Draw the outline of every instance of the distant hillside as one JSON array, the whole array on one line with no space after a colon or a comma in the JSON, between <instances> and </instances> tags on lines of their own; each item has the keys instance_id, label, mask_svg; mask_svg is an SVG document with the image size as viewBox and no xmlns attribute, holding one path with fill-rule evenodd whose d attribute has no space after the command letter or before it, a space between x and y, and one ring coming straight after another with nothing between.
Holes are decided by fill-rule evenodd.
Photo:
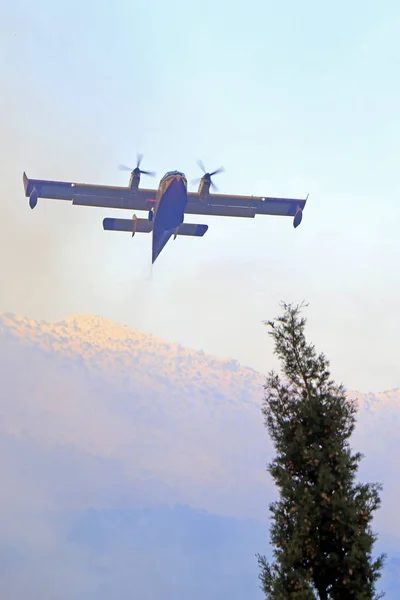
<instances>
[{"instance_id":1,"label":"distant hillside","mask_svg":"<svg viewBox=\"0 0 400 600\"><path fill-rule=\"evenodd\" d=\"M1 316L0 353L3 387L11 401L2 405L3 416L0 427L13 447L24 445L29 456L33 450L51 458L44 469L53 469L60 460L69 461L74 474L82 472L82 482L76 487L64 475L60 481L60 501L67 506L70 496L105 507L126 501L136 506L177 501L197 507L237 514L257 509L259 514L265 513L266 478L263 472L268 443L260 418L263 378L251 369L241 369L235 361L221 361L162 341L95 317L76 317L56 324L38 323L15 317ZM111 473L115 485L102 488L104 469ZM142 492L132 495L131 484L134 480ZM96 482L96 496L93 491L93 477ZM73 485L73 494L66 489Z\"/></svg>"},{"instance_id":2,"label":"distant hillside","mask_svg":"<svg viewBox=\"0 0 400 600\"><path fill-rule=\"evenodd\" d=\"M82 473L82 481L76 486L63 475L60 479L60 499L67 507L71 496L77 501L111 506L127 502L139 507L148 503L177 502L226 514L266 518L266 505L271 487L264 467L272 451L260 412L265 377L251 369L242 367L234 360L221 360L156 338L98 317L83 315L53 323L37 322L12 315L0 315L0 362L2 391L0 431L12 450L10 456L24 447L29 456L34 449L41 457L49 456L43 474L64 460L75 474ZM400 414L400 389L375 395L354 393L360 402L359 425L354 441L367 455L368 470L379 479L386 478L386 469L396 464L396 452L400 447L397 430ZM103 489L103 471L109 472L114 484ZM130 490L134 480L142 492L132 497Z\"/></svg>"},{"instance_id":3,"label":"distant hillside","mask_svg":"<svg viewBox=\"0 0 400 600\"><path fill-rule=\"evenodd\" d=\"M151 508L161 511L178 504L186 505L189 516L193 510L209 511L210 519L235 518L241 532L223 546L243 578L248 582L229 546L243 543L244 519L250 518L265 531L269 504L276 493L264 468L272 453L260 412L265 376L233 361L222 360L175 345L95 316L76 316L57 323L41 323L8 314L0 316L0 470L2 481L0 497L0 573L5 569L4 556L17 570L20 559L27 569L35 564L31 556L60 556L54 569L71 561L69 578L72 582L76 567L76 551L91 573L87 597L106 598L108 568L116 578L123 560L111 541L117 536L109 519L111 514L126 516L134 509L140 515ZM353 446L366 454L360 476L384 483L383 506L375 522L379 532L391 541L391 550L400 544L396 499L400 492L397 474L397 458L400 447L398 428L400 413L400 389L378 394L350 393L358 399L360 408ZM110 534L98 542L76 538L78 530L83 534L92 509ZM159 536L126 523L126 535L150 535L167 552L171 529L161 526ZM220 582L212 594L212 575L201 589L211 599L231 592ZM390 583L398 580L398 558L393 553L390 564ZM196 543L191 560L204 561L204 547ZM93 582L93 577L104 582L103 597ZM205 527L193 516L196 532ZM73 514L80 524L77 528L67 515ZM190 596L190 584L178 590ZM180 573L177 557L171 572ZM146 536L146 551L155 554ZM172 585L168 600L179 592ZM181 545L178 554L181 562L185 554ZM113 597L126 598L113 589ZM137 548L143 548L141 539L136 539ZM249 555L242 564L252 565ZM52 515L60 515L55 526ZM7 596L20 600L13 592ZM253 547L254 553L265 548ZM20 554L25 547L25 560Z\"/></svg>"}]
</instances>

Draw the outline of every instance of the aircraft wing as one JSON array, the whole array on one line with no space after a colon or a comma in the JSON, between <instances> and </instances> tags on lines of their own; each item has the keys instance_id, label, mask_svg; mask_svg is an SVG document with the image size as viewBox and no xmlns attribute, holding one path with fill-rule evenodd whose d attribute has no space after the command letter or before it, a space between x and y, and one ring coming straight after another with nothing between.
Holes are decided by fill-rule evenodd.
<instances>
[{"instance_id":1,"label":"aircraft wing","mask_svg":"<svg viewBox=\"0 0 400 600\"><path fill-rule=\"evenodd\" d=\"M24 172L23 178L25 193L26 197L30 197L31 207L34 208L38 198L42 198L57 199L71 201L76 205L124 209L137 210L149 210L148 201L154 199L156 195L156 190L146 189L139 189L137 193L132 193L129 187L107 186L45 180L31 179L30 180Z\"/></svg>"},{"instance_id":2,"label":"aircraft wing","mask_svg":"<svg viewBox=\"0 0 400 600\"><path fill-rule=\"evenodd\" d=\"M188 192L188 201L185 212L189 214L198 214L216 216L224 216L253 218L257 215L273 215L290 216L294 217L299 211L304 209L307 199L296 199L267 197L247 196L220 194L209 194L207 201L200 200L198 193Z\"/></svg>"}]
</instances>

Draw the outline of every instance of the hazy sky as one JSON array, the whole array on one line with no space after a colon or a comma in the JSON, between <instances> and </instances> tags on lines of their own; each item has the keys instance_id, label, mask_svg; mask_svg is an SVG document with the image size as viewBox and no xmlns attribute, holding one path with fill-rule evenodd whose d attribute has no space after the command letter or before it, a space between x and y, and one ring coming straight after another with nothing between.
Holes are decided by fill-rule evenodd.
<instances>
[{"instance_id":1,"label":"hazy sky","mask_svg":"<svg viewBox=\"0 0 400 600\"><path fill-rule=\"evenodd\" d=\"M399 118L400 6L397 1L273 2L264 0L200 2L169 1L60 2L16 0L11 4L0 0L0 159L3 225L0 240L0 310L50 320L78 313L95 313L165 338L218 355L233 357L264 372L276 365L262 320L277 315L279 301L308 301L309 336L331 359L333 375L351 388L372 392L400 386L400 375L397 361L400 294L398 225L400 217L400 122ZM168 169L184 170L189 179L201 176L195 161L201 157L209 170L224 165L227 172L215 178L221 192L303 197L311 193L301 227L294 231L291 219L259 217L251 221L199 217L211 226L204 239L180 239L168 245L150 272L151 238L102 231L103 216L122 216L121 211L73 207L68 203L43 200L32 213L23 192L22 171L33 177L126 185L129 175L116 170L119 162L134 165L137 151L145 153L143 168L155 169L160 178ZM143 177L143 186L158 182Z\"/></svg>"}]
</instances>

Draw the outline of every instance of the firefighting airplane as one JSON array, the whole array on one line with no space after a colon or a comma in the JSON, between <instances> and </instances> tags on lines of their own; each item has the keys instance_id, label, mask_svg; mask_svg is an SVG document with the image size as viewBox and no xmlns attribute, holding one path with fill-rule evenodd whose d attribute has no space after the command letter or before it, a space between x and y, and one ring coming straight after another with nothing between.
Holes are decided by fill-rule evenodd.
<instances>
[{"instance_id":1,"label":"firefighting airplane","mask_svg":"<svg viewBox=\"0 0 400 600\"><path fill-rule=\"evenodd\" d=\"M130 232L133 236L137 233L152 233L152 262L153 264L171 237L184 236L202 237L208 229L208 225L200 224L184 223L184 214L254 218L256 214L292 216L295 229L300 223L307 199L291 199L233 195L210 193L210 188L216 188L211 178L224 169L221 168L211 173L206 171L202 162L197 161L204 174L200 179L197 192L187 191L187 180L183 172L175 171L167 172L161 179L157 190L139 188L141 173L155 177L155 173L139 169L143 157L139 154L136 168L131 169L120 164L120 169L131 171L129 185L125 187L95 185L33 179L29 179L24 171L23 178L25 193L28 198L31 209L35 208L39 198L69 200L75 205L144 211L148 212L147 218L138 218L135 213L132 219L108 218L103 219L103 230Z\"/></svg>"}]
</instances>

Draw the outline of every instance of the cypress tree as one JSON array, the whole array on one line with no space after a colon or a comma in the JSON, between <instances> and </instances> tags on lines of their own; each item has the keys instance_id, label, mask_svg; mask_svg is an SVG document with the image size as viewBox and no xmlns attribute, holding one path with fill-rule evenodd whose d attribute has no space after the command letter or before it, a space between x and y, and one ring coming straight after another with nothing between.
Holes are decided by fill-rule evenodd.
<instances>
[{"instance_id":1,"label":"cypress tree","mask_svg":"<svg viewBox=\"0 0 400 600\"><path fill-rule=\"evenodd\" d=\"M348 399L342 385L337 385L332 381L329 370L329 363L324 354L317 355L314 345L307 343L304 332L306 320L301 314L303 305L282 304L283 314L275 320L266 322L275 345L275 353L280 360L283 379L273 371L268 375L265 387L265 395L262 411L266 426L277 454L267 468L279 491L279 500L270 505L272 523L270 533L274 562L270 565L265 557L258 555L261 586L268 600L377 600L385 594L376 594L375 585L380 576L385 556L373 558L372 551L376 538L371 529L373 514L380 506L380 484L357 483L356 476L362 455L351 451L349 441L355 426L357 408L354 400Z\"/></svg>"}]
</instances>

